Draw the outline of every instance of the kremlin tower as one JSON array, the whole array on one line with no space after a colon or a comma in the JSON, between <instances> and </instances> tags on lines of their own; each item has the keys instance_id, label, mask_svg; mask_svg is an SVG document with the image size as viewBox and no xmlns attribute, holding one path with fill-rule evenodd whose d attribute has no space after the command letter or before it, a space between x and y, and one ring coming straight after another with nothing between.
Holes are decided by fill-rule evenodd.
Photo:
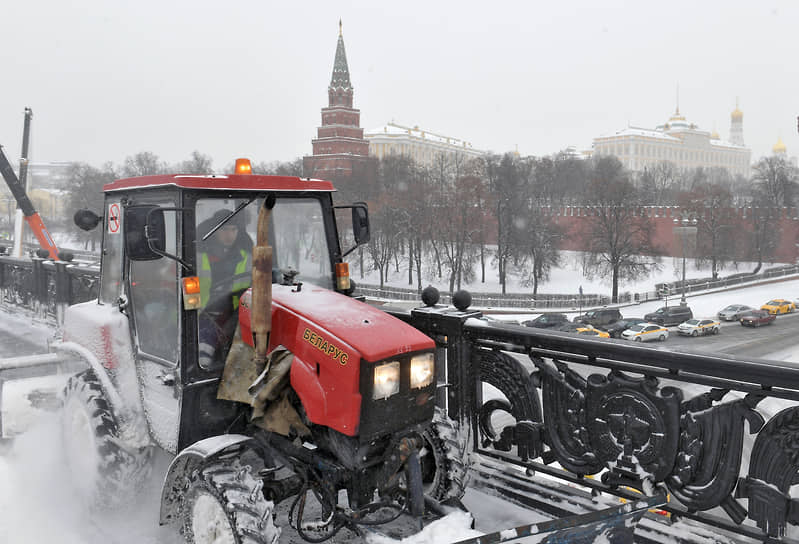
<instances>
[{"instance_id":1,"label":"kremlin tower","mask_svg":"<svg viewBox=\"0 0 799 544\"><path fill-rule=\"evenodd\" d=\"M321 109L321 124L318 128L316 138L312 140L313 155L303 157L303 170L306 177L325 179L340 183L342 189L348 180L356 182L368 181L376 176L376 160L369 157L369 143L363 137L363 130L360 126L360 110L353 108L353 92L344 45L341 20L331 80L328 89L328 106Z\"/></svg>"}]
</instances>

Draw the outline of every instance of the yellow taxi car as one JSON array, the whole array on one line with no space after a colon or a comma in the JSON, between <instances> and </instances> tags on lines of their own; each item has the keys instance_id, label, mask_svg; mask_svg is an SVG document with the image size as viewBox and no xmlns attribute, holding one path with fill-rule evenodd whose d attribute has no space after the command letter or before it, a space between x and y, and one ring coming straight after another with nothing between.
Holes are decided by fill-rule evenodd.
<instances>
[{"instance_id":1,"label":"yellow taxi car","mask_svg":"<svg viewBox=\"0 0 799 544\"><path fill-rule=\"evenodd\" d=\"M780 314L792 313L796 310L796 306L793 302L783 299L773 299L762 305L760 309L775 315Z\"/></svg>"},{"instance_id":2,"label":"yellow taxi car","mask_svg":"<svg viewBox=\"0 0 799 544\"><path fill-rule=\"evenodd\" d=\"M588 326L585 327L577 327L576 332L581 335L592 336L603 338L610 338L610 336L607 332Z\"/></svg>"},{"instance_id":3,"label":"yellow taxi car","mask_svg":"<svg viewBox=\"0 0 799 544\"><path fill-rule=\"evenodd\" d=\"M666 328L660 325L652 323L642 323L634 325L621 333L621 338L638 342L653 341L665 341L669 335L669 330Z\"/></svg>"},{"instance_id":4,"label":"yellow taxi car","mask_svg":"<svg viewBox=\"0 0 799 544\"><path fill-rule=\"evenodd\" d=\"M701 335L719 334L720 330L720 322L710 319L691 319L681 323L678 327L678 334L682 335L695 337Z\"/></svg>"}]
</instances>

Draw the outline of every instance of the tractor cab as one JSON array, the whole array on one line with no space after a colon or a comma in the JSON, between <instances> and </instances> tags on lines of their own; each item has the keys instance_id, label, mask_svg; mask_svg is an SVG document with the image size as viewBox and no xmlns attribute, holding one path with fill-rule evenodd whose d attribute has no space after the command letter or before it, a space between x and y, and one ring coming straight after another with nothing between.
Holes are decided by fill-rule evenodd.
<instances>
[{"instance_id":1,"label":"tractor cab","mask_svg":"<svg viewBox=\"0 0 799 544\"><path fill-rule=\"evenodd\" d=\"M217 176L162 175L119 180L106 185L100 305L119 309L129 320L131 346L137 369L141 399L152 438L163 448L173 453L202 438L227 431L241 410L235 403L217 399L217 386L237 326L240 297L251 286L252 254L260 208L267 196L274 199L269 228L269 242L273 249L272 282L313 286L350 295L352 287L343 255L368 239L368 214L365 204L334 208L331 182L290 177L237 174ZM100 222L100 218L87 211L75 215L78 226ZM336 213L352 218L340 234Z\"/></svg>"}]
</instances>

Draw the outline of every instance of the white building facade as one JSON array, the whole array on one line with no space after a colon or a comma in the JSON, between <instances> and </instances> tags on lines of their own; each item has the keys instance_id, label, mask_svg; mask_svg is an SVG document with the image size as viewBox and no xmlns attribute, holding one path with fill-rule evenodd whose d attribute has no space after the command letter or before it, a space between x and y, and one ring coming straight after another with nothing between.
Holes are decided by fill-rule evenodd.
<instances>
[{"instance_id":1,"label":"white building facade","mask_svg":"<svg viewBox=\"0 0 799 544\"><path fill-rule=\"evenodd\" d=\"M364 137L369 143L369 155L379 159L391 155L406 155L418 163L428 165L432 164L439 154L452 157L459 155L466 158L477 158L483 156L487 152L473 148L471 143L457 138L445 136L421 129L417 126L409 127L390 122L382 126L364 132Z\"/></svg>"},{"instance_id":2,"label":"white building facade","mask_svg":"<svg viewBox=\"0 0 799 544\"><path fill-rule=\"evenodd\" d=\"M724 168L734 175L750 176L751 150L744 146L742 125L743 113L736 107L731 116L730 142L722 140L717 133L711 133L700 129L696 124L688 122L680 113L678 108L666 123L653 129L628 127L612 134L595 138L593 142L593 156L615 155L628 170L641 171L662 162L670 162L683 170L698 168Z\"/></svg>"}]
</instances>

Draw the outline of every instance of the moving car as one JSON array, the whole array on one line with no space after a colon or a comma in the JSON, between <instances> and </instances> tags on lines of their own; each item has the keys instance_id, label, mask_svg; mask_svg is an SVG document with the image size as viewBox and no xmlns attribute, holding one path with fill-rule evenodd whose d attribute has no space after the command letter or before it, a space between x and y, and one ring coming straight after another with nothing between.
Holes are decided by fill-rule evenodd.
<instances>
[{"instance_id":1,"label":"moving car","mask_svg":"<svg viewBox=\"0 0 799 544\"><path fill-rule=\"evenodd\" d=\"M611 337L615 338L619 338L622 332L632 326L641 323L647 323L643 318L631 317L629 318L625 318L616 322L605 327L605 331L608 332Z\"/></svg>"},{"instance_id":2,"label":"moving car","mask_svg":"<svg viewBox=\"0 0 799 544\"><path fill-rule=\"evenodd\" d=\"M721 310L717 313L717 317L721 320L730 321L734 321L739 319L746 312L755 309L749 306L741 304L734 304L728 306Z\"/></svg>"},{"instance_id":3,"label":"moving car","mask_svg":"<svg viewBox=\"0 0 799 544\"><path fill-rule=\"evenodd\" d=\"M583 323L602 328L615 322L622 319L622 316L620 312L617 308L602 308L588 311L584 314L573 319L575 323Z\"/></svg>"},{"instance_id":4,"label":"moving car","mask_svg":"<svg viewBox=\"0 0 799 544\"><path fill-rule=\"evenodd\" d=\"M718 334L720 331L720 322L710 319L691 319L681 323L678 327L678 334L695 337L701 335Z\"/></svg>"},{"instance_id":5,"label":"moving car","mask_svg":"<svg viewBox=\"0 0 799 544\"><path fill-rule=\"evenodd\" d=\"M564 314L551 312L549 313L543 313L537 317L535 319L523 322L523 325L530 327L541 328L551 328L558 327L569 322L568 317Z\"/></svg>"},{"instance_id":6,"label":"moving car","mask_svg":"<svg viewBox=\"0 0 799 544\"><path fill-rule=\"evenodd\" d=\"M621 333L621 338L628 340L641 342L648 341L664 341L668 338L669 332L666 328L658 324L652 323L639 323L641 324L634 325Z\"/></svg>"},{"instance_id":7,"label":"moving car","mask_svg":"<svg viewBox=\"0 0 799 544\"><path fill-rule=\"evenodd\" d=\"M783 299L773 299L762 305L760 309L767 311L772 314L782 314L791 313L796 310L796 306L793 302Z\"/></svg>"},{"instance_id":8,"label":"moving car","mask_svg":"<svg viewBox=\"0 0 799 544\"><path fill-rule=\"evenodd\" d=\"M665 306L660 308L654 312L644 315L646 321L660 325L667 326L677 325L689 319L693 318L692 310L687 306L677 305L679 306Z\"/></svg>"},{"instance_id":9,"label":"moving car","mask_svg":"<svg viewBox=\"0 0 799 544\"><path fill-rule=\"evenodd\" d=\"M752 310L743 314L742 314L739 320L742 326L758 327L764 324L771 324L776 319L776 315L764 310Z\"/></svg>"}]
</instances>

